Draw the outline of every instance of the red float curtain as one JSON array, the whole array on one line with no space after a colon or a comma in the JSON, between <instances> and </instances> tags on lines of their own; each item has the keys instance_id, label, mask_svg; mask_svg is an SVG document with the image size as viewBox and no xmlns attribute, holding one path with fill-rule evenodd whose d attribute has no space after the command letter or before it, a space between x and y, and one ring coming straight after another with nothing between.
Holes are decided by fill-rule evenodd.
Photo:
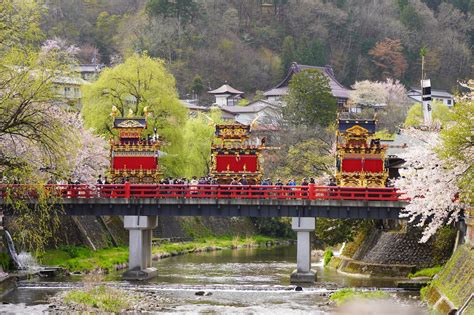
<instances>
[{"instance_id":1,"label":"red float curtain","mask_svg":"<svg viewBox=\"0 0 474 315\"><path fill-rule=\"evenodd\" d=\"M136 157L130 156L125 157L113 157L113 169L123 169L125 168L129 170L137 170L141 169L145 170L156 169L157 167L157 161L156 157L150 156L144 156L146 157L140 156Z\"/></svg>"},{"instance_id":2,"label":"red float curtain","mask_svg":"<svg viewBox=\"0 0 474 315\"><path fill-rule=\"evenodd\" d=\"M362 164L362 160L360 159L343 159L342 162L342 171L345 172L361 172L363 169Z\"/></svg>"},{"instance_id":3,"label":"red float curtain","mask_svg":"<svg viewBox=\"0 0 474 315\"><path fill-rule=\"evenodd\" d=\"M216 171L225 173L228 172L230 173L235 172L256 172L258 164L256 155L216 155Z\"/></svg>"},{"instance_id":4,"label":"red float curtain","mask_svg":"<svg viewBox=\"0 0 474 315\"><path fill-rule=\"evenodd\" d=\"M376 173L383 172L384 170L384 164L383 160L375 159L366 159L364 162L364 170L365 172Z\"/></svg>"}]
</instances>

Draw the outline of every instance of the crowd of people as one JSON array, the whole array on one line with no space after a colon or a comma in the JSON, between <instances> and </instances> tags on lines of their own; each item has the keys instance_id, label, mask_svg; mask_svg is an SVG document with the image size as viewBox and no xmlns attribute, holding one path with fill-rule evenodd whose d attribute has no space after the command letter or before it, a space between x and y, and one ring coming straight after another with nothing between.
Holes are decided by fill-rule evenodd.
<instances>
[{"instance_id":1,"label":"crowd of people","mask_svg":"<svg viewBox=\"0 0 474 315\"><path fill-rule=\"evenodd\" d=\"M243 186L250 185L273 186L307 186L311 184L315 184L331 186L336 186L335 180L331 177L328 182L316 181L314 177L307 178L303 178L299 184L295 179L290 179L285 182L278 178L274 181L269 178L264 178L260 183L256 183L254 179L248 179L245 174L240 177L235 177L230 181L229 185L239 185ZM210 176L201 176L198 180L198 176L193 176L190 180L184 177L178 178L167 177L160 180L158 184L171 185L215 185L220 183L216 179ZM105 184L111 184L106 175L103 179L99 174L96 184L100 185ZM129 181L126 177L120 182L123 184ZM73 183L68 183L69 184L75 184Z\"/></svg>"}]
</instances>

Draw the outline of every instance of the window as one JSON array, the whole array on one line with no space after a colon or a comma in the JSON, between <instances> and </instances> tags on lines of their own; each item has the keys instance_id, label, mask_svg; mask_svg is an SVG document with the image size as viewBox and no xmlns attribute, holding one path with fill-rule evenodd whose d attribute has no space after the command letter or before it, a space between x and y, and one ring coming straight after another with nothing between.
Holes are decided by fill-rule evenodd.
<instances>
[{"instance_id":1,"label":"window","mask_svg":"<svg viewBox=\"0 0 474 315\"><path fill-rule=\"evenodd\" d=\"M452 101L449 99L448 98L447 103L448 105L452 105Z\"/></svg>"}]
</instances>

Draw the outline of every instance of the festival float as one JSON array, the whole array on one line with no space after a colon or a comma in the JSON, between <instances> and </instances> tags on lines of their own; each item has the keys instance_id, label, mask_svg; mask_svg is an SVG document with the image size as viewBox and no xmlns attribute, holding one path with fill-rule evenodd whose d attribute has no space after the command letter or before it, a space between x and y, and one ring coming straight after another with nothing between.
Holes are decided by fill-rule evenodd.
<instances>
[{"instance_id":1,"label":"festival float","mask_svg":"<svg viewBox=\"0 0 474 315\"><path fill-rule=\"evenodd\" d=\"M250 140L251 134L251 126L237 123L231 124L217 124L215 131L215 138L211 146L211 156L210 175L220 184L229 184L233 178L241 179L245 174L248 184L258 184L261 180L263 172L260 162L261 151L265 149L264 144L264 140L258 145L253 144Z\"/></svg>"},{"instance_id":2,"label":"festival float","mask_svg":"<svg viewBox=\"0 0 474 315\"><path fill-rule=\"evenodd\" d=\"M112 183L119 184L127 181L131 183L158 183L161 174L158 162L158 156L160 145L160 141L155 137L145 137L145 131L147 128L147 121L148 113L146 108L144 109L145 117L133 117L133 112L129 112L129 117L116 117L118 110L114 107L111 115L114 119L113 124L113 129L117 131L118 137L110 141L110 155L111 161L110 174Z\"/></svg>"},{"instance_id":3,"label":"festival float","mask_svg":"<svg viewBox=\"0 0 474 315\"><path fill-rule=\"evenodd\" d=\"M366 120L338 119L338 129L336 133L337 140L336 163L336 181L338 186L347 187L385 187L388 176L388 171L385 166L385 157L387 146L380 143L380 139L375 139L376 119Z\"/></svg>"}]
</instances>

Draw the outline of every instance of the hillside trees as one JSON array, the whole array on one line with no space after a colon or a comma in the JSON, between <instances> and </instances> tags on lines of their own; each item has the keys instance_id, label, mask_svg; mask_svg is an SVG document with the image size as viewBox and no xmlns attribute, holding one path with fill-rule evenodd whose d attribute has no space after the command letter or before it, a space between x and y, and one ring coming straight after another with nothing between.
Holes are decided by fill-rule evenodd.
<instances>
[{"instance_id":1,"label":"hillside trees","mask_svg":"<svg viewBox=\"0 0 474 315\"><path fill-rule=\"evenodd\" d=\"M407 63L404 57L402 52L403 48L400 40L394 40L387 38L382 41L377 43L369 52L373 62L377 68L381 73L381 79L393 78L400 79L406 70L407 68Z\"/></svg>"},{"instance_id":2,"label":"hillside trees","mask_svg":"<svg viewBox=\"0 0 474 315\"><path fill-rule=\"evenodd\" d=\"M90 85L84 86L83 91L84 96L82 114L84 118L86 127L95 129L98 134L108 136L112 134L112 120L110 116L113 105L117 108L120 116L125 117L130 110L137 116L143 116L145 106L152 114L148 121L148 133L151 134L156 127L158 134L166 141L166 145L163 149L167 154L162 159L164 168L168 175L176 176L182 172L184 166L182 145L183 139L182 128L185 123L187 110L180 103L177 96L174 77L166 69L162 60L154 59L146 55L135 54L127 59L124 63L105 70L101 73L97 81Z\"/></svg>"},{"instance_id":3,"label":"hillside trees","mask_svg":"<svg viewBox=\"0 0 474 315\"><path fill-rule=\"evenodd\" d=\"M193 77L200 74L206 86L214 87L222 83L222 75L234 85L252 94L256 89L265 90L281 78L293 61L315 65L332 64L338 80L349 86L359 80L381 80L388 76L398 79L408 86L418 84L421 64L418 52L425 45L428 49L425 70L436 86L447 90L454 85L457 79L471 76L473 34L472 11L465 0L431 2L419 0L399 1L386 0L376 1L363 0L327 1L320 0L276 1L272 11L265 10L259 1L229 1L225 2L184 0L176 1L157 0L141 1L108 0L94 1L76 0L72 1L56 0L47 2L48 14L41 25L49 37L60 37L81 48L98 47L103 61L107 63L118 53L125 58L138 51L147 51L151 56L165 59L169 69L177 79L177 87L181 95L186 94ZM392 53L386 44L380 47L386 38L399 40L402 50ZM218 51L223 40L230 40L234 44L232 50ZM290 37L293 43L283 43ZM234 57L239 53L241 58Z\"/></svg>"}]
</instances>

